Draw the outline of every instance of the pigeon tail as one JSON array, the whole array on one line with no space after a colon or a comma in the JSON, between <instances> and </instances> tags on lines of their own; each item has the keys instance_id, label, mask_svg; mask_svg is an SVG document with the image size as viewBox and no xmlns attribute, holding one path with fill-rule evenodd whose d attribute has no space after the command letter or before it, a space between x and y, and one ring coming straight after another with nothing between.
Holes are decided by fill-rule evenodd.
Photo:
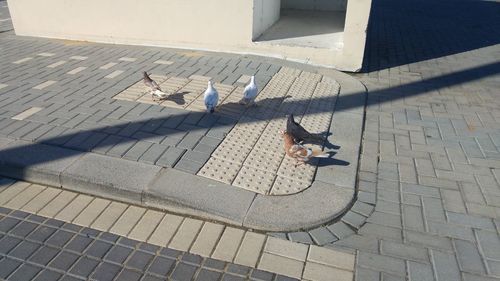
<instances>
[{"instance_id":1,"label":"pigeon tail","mask_svg":"<svg viewBox=\"0 0 500 281\"><path fill-rule=\"evenodd\" d=\"M215 109L213 108L211 108L210 111L210 113L214 113Z\"/></svg>"}]
</instances>

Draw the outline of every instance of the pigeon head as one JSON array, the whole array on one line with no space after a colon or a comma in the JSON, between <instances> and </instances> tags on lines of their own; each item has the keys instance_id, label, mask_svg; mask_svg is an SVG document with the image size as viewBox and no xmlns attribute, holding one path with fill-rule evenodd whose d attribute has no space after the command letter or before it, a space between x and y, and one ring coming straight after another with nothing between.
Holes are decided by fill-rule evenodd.
<instances>
[{"instance_id":1,"label":"pigeon head","mask_svg":"<svg viewBox=\"0 0 500 281\"><path fill-rule=\"evenodd\" d=\"M251 76L251 81L249 82L254 83L255 83L255 76L253 76L255 75Z\"/></svg>"}]
</instances>

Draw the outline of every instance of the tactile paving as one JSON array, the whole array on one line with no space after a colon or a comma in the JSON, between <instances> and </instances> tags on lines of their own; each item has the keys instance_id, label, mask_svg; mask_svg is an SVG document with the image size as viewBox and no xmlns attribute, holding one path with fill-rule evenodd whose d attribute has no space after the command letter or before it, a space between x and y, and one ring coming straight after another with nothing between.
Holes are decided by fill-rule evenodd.
<instances>
[{"instance_id":1,"label":"tactile paving","mask_svg":"<svg viewBox=\"0 0 500 281\"><path fill-rule=\"evenodd\" d=\"M235 163L229 162L222 159L211 157L207 162L201 169L197 174L201 176L219 181L224 183L231 184L236 177L242 165Z\"/></svg>"},{"instance_id":2,"label":"tactile paving","mask_svg":"<svg viewBox=\"0 0 500 281\"><path fill-rule=\"evenodd\" d=\"M223 160L232 162L242 164L250 151L252 150L252 146L246 146L239 144L234 143L227 141L223 141L217 148L212 155L212 157L218 158Z\"/></svg>"},{"instance_id":3,"label":"tactile paving","mask_svg":"<svg viewBox=\"0 0 500 281\"><path fill-rule=\"evenodd\" d=\"M308 188L311 184L311 182L305 182L299 181L295 179L283 177L281 176L277 176L269 194L272 195L288 195L300 192Z\"/></svg>"},{"instance_id":4,"label":"tactile paving","mask_svg":"<svg viewBox=\"0 0 500 281\"><path fill-rule=\"evenodd\" d=\"M233 182L233 185L239 187L252 191L263 194L268 194L272 186L276 175L273 173L248 166L243 166L239 172L236 178Z\"/></svg>"},{"instance_id":5,"label":"tactile paving","mask_svg":"<svg viewBox=\"0 0 500 281\"><path fill-rule=\"evenodd\" d=\"M315 177L317 160L313 159L308 163L298 165L296 160L285 155L281 131L286 130L286 122L288 114L294 114L295 121L312 133L322 133L328 131L340 87L336 81L316 73L306 72L283 66L260 91L256 97L254 105L248 106L239 104L244 92L243 80L250 78L242 75L236 86L219 83L213 84L219 94L219 104L216 109L217 114L227 115L239 120L215 150L197 174L201 176L266 195L288 195L303 191L310 186ZM194 111L205 111L203 95L210 77L192 75L188 77L172 77L150 74L151 78L158 82L164 92L169 93L168 97L160 101L154 101L149 90L144 84L142 79L114 97L115 98L189 110ZM305 144L306 146L321 149L319 145Z\"/></svg>"},{"instance_id":6,"label":"tactile paving","mask_svg":"<svg viewBox=\"0 0 500 281\"><path fill-rule=\"evenodd\" d=\"M280 151L278 151L264 147L260 149L256 146L250 153L243 164L247 166L255 168L264 169L269 172L276 173L284 157L283 153Z\"/></svg>"}]
</instances>

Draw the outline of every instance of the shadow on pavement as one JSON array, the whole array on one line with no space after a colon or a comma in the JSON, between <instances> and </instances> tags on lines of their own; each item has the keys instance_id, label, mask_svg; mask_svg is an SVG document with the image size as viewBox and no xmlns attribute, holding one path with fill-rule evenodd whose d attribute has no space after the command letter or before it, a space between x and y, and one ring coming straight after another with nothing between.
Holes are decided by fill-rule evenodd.
<instances>
[{"instance_id":1,"label":"shadow on pavement","mask_svg":"<svg viewBox=\"0 0 500 281\"><path fill-rule=\"evenodd\" d=\"M435 77L394 87L373 91L368 94L373 95L384 95L383 100L377 102L380 103L388 102L406 97L418 95L430 91L438 90L446 87L480 79L500 73L500 62L497 62L448 74ZM55 161L64 158L70 157L85 151L105 145L102 142L90 148L72 152L57 154L40 155L34 148L41 145L36 143L23 146L6 149L0 151L0 169L6 165L5 160L10 158L15 155L22 155L24 159L26 166L31 166L47 162ZM336 111L343 111L358 107L365 107L365 91L351 94L339 96L337 102ZM118 127L121 129L126 123L112 126L104 126L100 128L59 136L45 140L39 143L57 145L61 145L73 138L78 136L83 137L92 133L99 133L103 130L109 130ZM187 112L167 117L133 122L131 123L143 125L150 121L162 122L170 118L178 118L183 119L190 115L200 115L199 120L208 113L200 112ZM344 161L335 159L329 165L337 165L350 164ZM158 137L158 135L150 134L150 135L145 134L140 140ZM283 104L293 105L294 101L283 100ZM319 108L310 112L312 114L322 112ZM239 122L251 122L248 118ZM121 138L122 141L131 141L127 138ZM120 144L119 138L114 145ZM161 136L169 136L166 133Z\"/></svg>"},{"instance_id":2,"label":"shadow on pavement","mask_svg":"<svg viewBox=\"0 0 500 281\"><path fill-rule=\"evenodd\" d=\"M495 1L433 1L427 0L417 1L373 0L365 54L363 72L370 72L459 53L495 45L500 43L500 3Z\"/></svg>"}]
</instances>

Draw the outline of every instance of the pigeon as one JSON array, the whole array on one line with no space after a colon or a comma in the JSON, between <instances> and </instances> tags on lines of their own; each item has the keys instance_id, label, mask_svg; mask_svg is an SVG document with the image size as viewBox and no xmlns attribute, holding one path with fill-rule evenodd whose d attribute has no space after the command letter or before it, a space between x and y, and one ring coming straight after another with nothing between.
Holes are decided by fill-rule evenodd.
<instances>
[{"instance_id":1,"label":"pigeon","mask_svg":"<svg viewBox=\"0 0 500 281\"><path fill-rule=\"evenodd\" d=\"M157 100L155 99L161 100L166 99L168 95L167 93L163 92L162 91L157 89L158 90L155 90L151 92L153 97L153 100Z\"/></svg>"},{"instance_id":2,"label":"pigeon","mask_svg":"<svg viewBox=\"0 0 500 281\"><path fill-rule=\"evenodd\" d=\"M313 149L302 145L295 142L291 134L286 131L282 131L284 142L284 146L285 152L288 156L296 159L297 163L295 166L297 166L306 162L307 162L313 158L327 158L331 155L328 153L326 153L320 150Z\"/></svg>"},{"instance_id":3,"label":"pigeon","mask_svg":"<svg viewBox=\"0 0 500 281\"><path fill-rule=\"evenodd\" d=\"M211 80L209 81L208 82L208 86L204 94L204 102L208 112L213 113L215 110L216 105L217 107L218 100L219 98L217 90L215 89Z\"/></svg>"},{"instance_id":4,"label":"pigeon","mask_svg":"<svg viewBox=\"0 0 500 281\"><path fill-rule=\"evenodd\" d=\"M144 78L143 80L145 85L150 88L150 93L152 94L153 100L160 100L165 99L168 95L168 94L162 91L160 87L155 81L151 79L147 73L148 72L143 72L143 76Z\"/></svg>"},{"instance_id":5,"label":"pigeon","mask_svg":"<svg viewBox=\"0 0 500 281\"><path fill-rule=\"evenodd\" d=\"M324 141L324 137L320 134L312 134L310 133L294 120L293 114L289 114L287 121L286 130L293 138L295 142L300 143L304 142L304 141L312 143L320 143Z\"/></svg>"},{"instance_id":6,"label":"pigeon","mask_svg":"<svg viewBox=\"0 0 500 281\"><path fill-rule=\"evenodd\" d=\"M258 93L258 90L257 86L255 82L255 76L252 76L251 79L250 83L246 86L243 93L243 97L239 102L240 104L249 106L250 105L254 104L254 101Z\"/></svg>"},{"instance_id":7,"label":"pigeon","mask_svg":"<svg viewBox=\"0 0 500 281\"><path fill-rule=\"evenodd\" d=\"M144 71L143 74L144 80L143 78L144 83L147 87L151 88L151 92L155 91L156 90L162 91L160 87L155 81L151 79L147 73L147 72Z\"/></svg>"}]
</instances>

